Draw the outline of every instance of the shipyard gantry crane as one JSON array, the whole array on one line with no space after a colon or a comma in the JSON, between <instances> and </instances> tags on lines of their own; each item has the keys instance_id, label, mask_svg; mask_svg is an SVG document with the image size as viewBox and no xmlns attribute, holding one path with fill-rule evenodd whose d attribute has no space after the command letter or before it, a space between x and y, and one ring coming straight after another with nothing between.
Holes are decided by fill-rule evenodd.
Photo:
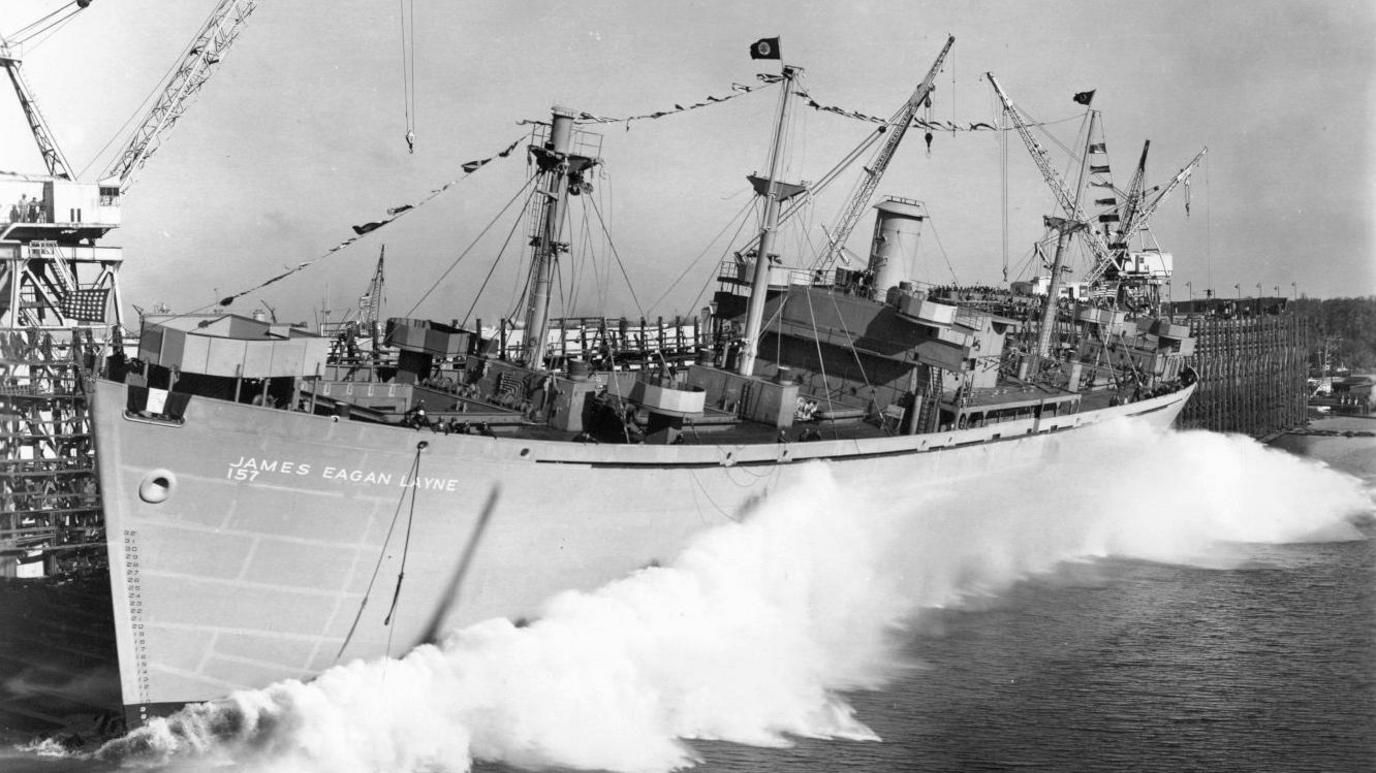
<instances>
[{"instance_id":1,"label":"shipyard gantry crane","mask_svg":"<svg viewBox=\"0 0 1376 773\"><path fill-rule=\"evenodd\" d=\"M134 175L156 151L167 132L178 120L213 73L257 6L259 0L221 0L182 55L182 59L163 85L160 95L121 153L102 177L102 186L116 183L122 192L128 189Z\"/></svg>"},{"instance_id":2,"label":"shipyard gantry crane","mask_svg":"<svg viewBox=\"0 0 1376 773\"><path fill-rule=\"evenodd\" d=\"M98 560L104 548L84 383L103 355L119 351L123 318L118 276L123 251L99 242L121 223L120 200L138 170L208 79L256 6L258 0L220 0L159 90L160 96L108 171L96 182L80 182L67 160L22 73L17 47L28 37L51 30L91 5L92 0L77 0L30 25L8 40L0 37L0 65L6 70L47 174L0 173L0 577L18 571L19 564L43 564L43 573L56 573Z\"/></svg>"}]
</instances>

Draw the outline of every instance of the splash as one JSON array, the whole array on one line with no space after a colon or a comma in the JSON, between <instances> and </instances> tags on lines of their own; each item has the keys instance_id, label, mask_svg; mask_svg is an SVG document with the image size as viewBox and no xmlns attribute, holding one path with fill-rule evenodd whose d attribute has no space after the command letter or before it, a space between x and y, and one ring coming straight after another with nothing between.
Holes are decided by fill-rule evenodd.
<instances>
[{"instance_id":1,"label":"splash","mask_svg":"<svg viewBox=\"0 0 1376 773\"><path fill-rule=\"evenodd\" d=\"M1355 479L1241 438L1202 432L1162 432L1121 424L1049 439L1039 466L958 486L932 480L900 481L882 490L849 490L818 464L805 484L776 492L746 520L704 533L670 565L640 571L591 593L566 592L548 601L539 619L526 627L495 619L454 633L440 646L423 646L400 660L356 661L325 673L309 684L290 681L190 708L106 745L101 758L196 766L226 762L261 771L463 771L477 758L532 768L552 766L623 771L662 771L692 766L698 757L681 739L717 739L757 745L786 745L793 736L878 740L842 697L848 691L877 688L904 666L898 654L905 626L924 608L956 605L1076 557L1116 555L1177 562L1202 561L1220 541L1280 542L1360 538L1346 518L1372 510L1372 500Z\"/></svg>"}]
</instances>

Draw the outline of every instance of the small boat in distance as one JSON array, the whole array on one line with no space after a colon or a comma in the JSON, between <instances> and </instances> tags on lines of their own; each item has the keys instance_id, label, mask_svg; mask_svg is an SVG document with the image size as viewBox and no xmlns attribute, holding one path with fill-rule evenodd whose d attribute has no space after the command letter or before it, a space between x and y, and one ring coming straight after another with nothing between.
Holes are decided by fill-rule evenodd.
<instances>
[{"instance_id":1,"label":"small boat in distance","mask_svg":"<svg viewBox=\"0 0 1376 773\"><path fill-rule=\"evenodd\" d=\"M765 215L759 235L722 266L711 313L667 326L604 318L555 326L547 314L555 263L567 250L567 209L600 159L577 140L577 112L556 107L528 146L540 196L523 324L484 330L411 319L389 320L382 364L330 337L233 314L145 317L137 356L91 390L126 717L131 728L181 706L289 678L309 678L342 661L399 654L449 628L500 615L517 621L538 616L541 602L562 589L591 588L675 555L695 533L742 518L767 493L813 475L819 464L845 485L875 487L895 478L938 478L946 485L978 485L978 479L950 480L956 458L979 455L981 475L1013 475L1037 465L1059 435L1120 418L1169 427L1193 392L1188 329L1152 315L1140 299L1162 276L1146 270L1134 286L1126 254L1098 272L1123 290L1083 305L1059 302L1060 249L1046 298L921 290L899 270L927 214L920 201L890 197L876 206L874 249L863 271L779 255L773 237L791 199L809 189L780 181L779 141L797 68L784 67L769 171L752 179ZM952 40L892 122L880 153L885 164L932 87ZM874 192L870 184L842 220L853 226Z\"/></svg>"}]
</instances>

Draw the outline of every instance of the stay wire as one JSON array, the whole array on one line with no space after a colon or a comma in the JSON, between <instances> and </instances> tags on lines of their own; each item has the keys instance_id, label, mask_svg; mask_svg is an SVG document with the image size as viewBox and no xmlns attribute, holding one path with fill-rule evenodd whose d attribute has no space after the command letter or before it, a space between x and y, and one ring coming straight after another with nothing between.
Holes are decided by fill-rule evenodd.
<instances>
[{"instance_id":1,"label":"stay wire","mask_svg":"<svg viewBox=\"0 0 1376 773\"><path fill-rule=\"evenodd\" d=\"M513 225L497 254L497 256L494 260L476 294L472 303L464 315L461 325L466 325L484 291L491 279L497 267L501 262L500 258L509 244L517 228L521 225L522 219L518 217L514 220ZM523 211L529 204L530 199L534 196L533 189L527 196L526 204L523 207ZM526 187L529 187L535 178L533 177L527 182ZM454 264L450 266L450 271L456 266L458 261L456 260ZM508 209L512 202L508 202L507 207ZM502 215L499 212L498 219ZM450 272L446 270L446 275ZM473 248L471 244L469 249ZM494 222L498 218L494 218ZM502 210L505 212L506 208ZM412 312L415 311L413 307Z\"/></svg>"},{"instance_id":2,"label":"stay wire","mask_svg":"<svg viewBox=\"0 0 1376 773\"><path fill-rule=\"evenodd\" d=\"M9 37L8 42L13 45L18 45L42 31L30 32L33 28L66 11L76 4L74 0L24 26L14 31ZM52 24L42 28L46 29Z\"/></svg>"},{"instance_id":3,"label":"stay wire","mask_svg":"<svg viewBox=\"0 0 1376 773\"><path fill-rule=\"evenodd\" d=\"M407 313L407 317L413 314L416 310L439 286L444 280L473 249L477 243L507 211L510 207L531 185L535 178L531 177L490 221L450 265L428 290L420 297ZM517 226L521 220L517 218Z\"/></svg>"},{"instance_id":4,"label":"stay wire","mask_svg":"<svg viewBox=\"0 0 1376 773\"><path fill-rule=\"evenodd\" d=\"M408 67L407 53L406 0L398 0L398 17L400 28L400 38L403 85L403 96L405 124L408 133L411 129L410 102L409 90L410 86L410 75Z\"/></svg>"},{"instance_id":5,"label":"stay wire","mask_svg":"<svg viewBox=\"0 0 1376 773\"><path fill-rule=\"evenodd\" d=\"M428 443L421 441L417 446L410 477L411 487L410 486L411 501L403 546L403 550L393 597L387 616L382 624L389 629L388 634L385 655L390 658L394 629L390 625L397 608L405 574L405 569L409 553L409 546L414 520L414 513L418 489L418 481L421 455Z\"/></svg>"},{"instance_id":6,"label":"stay wire","mask_svg":"<svg viewBox=\"0 0 1376 773\"><path fill-rule=\"evenodd\" d=\"M608 230L600 209L596 204L596 200L592 199L594 212L596 215L603 231L607 236L610 250L617 263L622 275L625 280L633 301L641 316L646 316L646 312L639 301L627 272Z\"/></svg>"},{"instance_id":7,"label":"stay wire","mask_svg":"<svg viewBox=\"0 0 1376 773\"><path fill-rule=\"evenodd\" d=\"M734 244L749 221L749 217L742 217L736 231L728 242L726 247L723 249L719 263L723 261L727 252L729 252L732 244ZM702 299L715 277L709 272L708 277L704 282L702 286L690 305L690 308L696 308L698 304ZM747 204L747 209L755 207L755 200L752 198Z\"/></svg>"},{"instance_id":8,"label":"stay wire","mask_svg":"<svg viewBox=\"0 0 1376 773\"><path fill-rule=\"evenodd\" d=\"M404 109L408 141L413 140L415 124L415 43L414 20L414 0L399 0L399 18L401 38L401 49Z\"/></svg>"},{"instance_id":9,"label":"stay wire","mask_svg":"<svg viewBox=\"0 0 1376 773\"><path fill-rule=\"evenodd\" d=\"M934 237L937 242L938 247L951 274L953 282L959 286L959 281L953 266L950 261L948 253L945 251L944 246L941 241L933 220L929 217L927 221L930 226Z\"/></svg>"},{"instance_id":10,"label":"stay wire","mask_svg":"<svg viewBox=\"0 0 1376 773\"><path fill-rule=\"evenodd\" d=\"M40 40L26 46L26 52L33 52L53 38L59 31L77 17L75 12L62 19L58 20L26 39L32 39L40 34L47 33L47 35Z\"/></svg>"},{"instance_id":11,"label":"stay wire","mask_svg":"<svg viewBox=\"0 0 1376 773\"><path fill-rule=\"evenodd\" d=\"M754 205L754 199L749 199L738 211L707 244L699 254L653 303L647 308L650 312L654 311L678 285L701 261L707 255L708 251L735 222L743 217ZM739 233L739 226L736 233Z\"/></svg>"},{"instance_id":12,"label":"stay wire","mask_svg":"<svg viewBox=\"0 0 1376 773\"><path fill-rule=\"evenodd\" d=\"M814 332L814 343L817 353L820 373L823 385L823 396L827 403L828 412L834 414L834 405L831 392L832 392L827 375L824 356L821 346L820 335L815 335L817 328L817 322L811 293L805 293L808 303L809 314ZM833 440L837 437L837 430L835 422L830 422Z\"/></svg>"}]
</instances>

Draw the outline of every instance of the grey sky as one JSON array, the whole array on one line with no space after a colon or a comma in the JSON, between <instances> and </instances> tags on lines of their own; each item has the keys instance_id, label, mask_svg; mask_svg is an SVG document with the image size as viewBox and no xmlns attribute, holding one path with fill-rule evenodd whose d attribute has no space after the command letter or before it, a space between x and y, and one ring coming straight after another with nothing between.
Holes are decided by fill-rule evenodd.
<instances>
[{"instance_id":1,"label":"grey sky","mask_svg":"<svg viewBox=\"0 0 1376 773\"><path fill-rule=\"evenodd\" d=\"M818 102L886 116L906 97L951 33L958 41L937 88L933 117L967 123L994 119L994 99L982 73L992 70L1018 103L1054 129L1069 144L1078 125L1072 93L1095 88L1118 184L1127 183L1144 139L1153 141L1148 180L1163 183L1205 144L1210 153L1193 180L1188 220L1181 190L1157 212L1153 232L1176 258L1176 297L1211 286L1224 295L1290 289L1322 297L1376 293L1373 106L1376 102L1376 9L1370 2L716 2L416 2L416 154L405 150L398 4L363 0L309 3L264 0L216 75L138 178L125 204L125 225L110 238L126 248L125 297L145 307L160 301L188 311L322 254L361 224L460 176L460 163L491 155L526 133L515 121L544 118L555 103L606 116L642 114L722 94L778 65L748 60L747 46L758 37L780 35L786 62L806 68L804 85ZM692 312L722 248L716 244L680 284L669 287L746 202L744 175L763 167L774 89L707 109L602 129L606 167L597 195L643 310L652 315ZM89 10L26 55L25 72L70 160L84 167L135 110L198 27L214 0L97 0ZM519 153L484 168L424 207L303 273L235 304L245 313L264 300L292 319L310 319L323 302L340 313L355 304L383 242L389 255L388 314L404 315L523 183L527 171ZM937 134L929 157L913 132L879 192L923 199L932 213L919 280L995 283L1003 262L998 143L991 133ZM815 180L868 131L869 125L804 108L798 111L793 176ZM1014 269L1022 263L1053 201L1020 143L1009 151L1009 248ZM442 318L462 316L513 220L507 217L415 313ZM638 313L605 249L571 313L596 313L599 294L613 313ZM42 168L12 98L0 100L0 169L34 171ZM507 310L519 283L519 232L478 311L488 318ZM64 0L7 0L0 12L0 30L8 32L64 4ZM835 215L836 200L822 202L784 249L802 250ZM866 216L850 246L864 253L871 221Z\"/></svg>"}]
</instances>

